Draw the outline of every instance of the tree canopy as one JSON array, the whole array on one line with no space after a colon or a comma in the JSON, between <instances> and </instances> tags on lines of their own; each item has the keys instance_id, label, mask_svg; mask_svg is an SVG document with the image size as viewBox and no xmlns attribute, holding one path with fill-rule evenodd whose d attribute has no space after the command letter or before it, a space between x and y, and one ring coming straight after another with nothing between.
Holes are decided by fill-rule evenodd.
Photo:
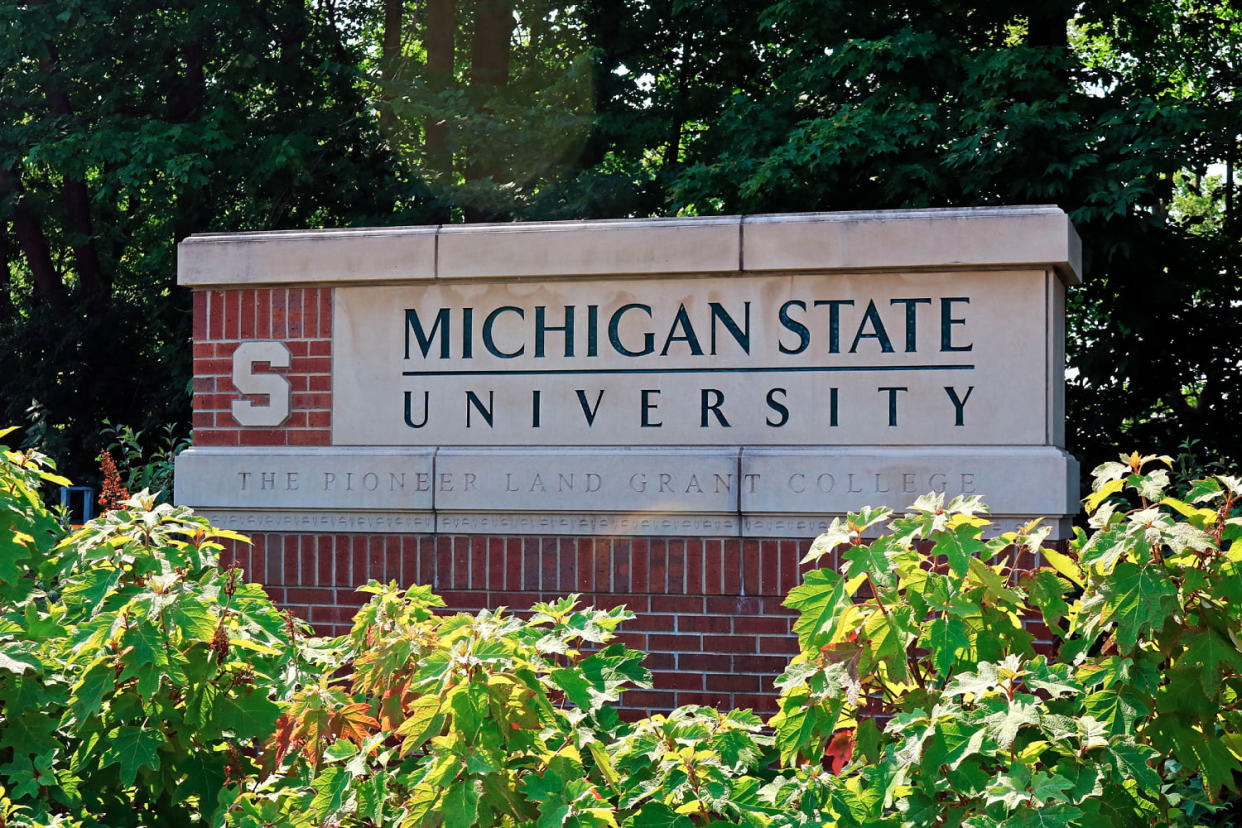
<instances>
[{"instance_id":1,"label":"tree canopy","mask_svg":"<svg viewBox=\"0 0 1242 828\"><path fill-rule=\"evenodd\" d=\"M1155 445L1203 463L1242 459L1231 403L1242 395L1242 371L1233 340L1242 312L1236 172L1242 119L1238 98L1242 13L1228 0L1148 0L848 3L837 0L592 0L572 5L543 0L314 0L310 3L71 0L61 3L0 3L0 257L9 278L0 296L0 417L16 422L37 402L35 437L80 475L93 461L103 417L140 426L189 419L188 295L175 287L175 243L190 232L303 227L1047 203L1067 209L1083 237L1088 283L1070 294L1068 446L1090 467L1120 446Z\"/></svg>"}]
</instances>

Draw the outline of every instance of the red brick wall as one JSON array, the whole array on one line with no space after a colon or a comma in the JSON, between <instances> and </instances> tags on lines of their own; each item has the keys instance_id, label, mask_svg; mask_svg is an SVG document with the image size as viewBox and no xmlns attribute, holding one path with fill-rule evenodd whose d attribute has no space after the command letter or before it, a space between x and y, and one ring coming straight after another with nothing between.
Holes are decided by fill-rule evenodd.
<instances>
[{"instance_id":1,"label":"red brick wall","mask_svg":"<svg viewBox=\"0 0 1242 828\"><path fill-rule=\"evenodd\" d=\"M251 548L239 544L229 559L245 570L249 578L265 584L274 600L310 621L323 634L345 633L356 609L368 597L353 588L369 580L431 584L452 610L472 611L504 605L519 610L578 591L585 602L604 608L624 604L638 616L621 627L620 641L649 653L646 664L654 673L654 690L629 692L622 698L630 709L659 712L687 703L774 711L773 681L797 650L783 596L800 581L798 561L809 545L804 541L727 539L352 535L336 536L257 534Z\"/></svg>"},{"instance_id":2,"label":"red brick wall","mask_svg":"<svg viewBox=\"0 0 1242 828\"><path fill-rule=\"evenodd\" d=\"M225 560L243 568L248 578L265 585L274 600L311 622L322 634L343 634L365 596L354 589L369 580L430 584L452 610L472 611L504 605L518 610L577 591L586 603L606 608L625 603L638 617L622 627L622 642L648 653L647 665L654 673L654 689L627 693L623 699L629 714L666 711L683 703L750 708L766 714L775 711L773 681L798 649L782 599L800 580L799 560L811 541L678 538L386 535L311 535L262 533L253 536L253 546L231 545ZM260 289L196 292L194 298L194 444L201 446L330 445L332 290L308 288ZM285 341L292 354L292 367L282 372L293 386L290 420L278 428L242 428L231 416L231 402L239 397L231 382L232 352L246 338ZM819 564L836 566L832 554Z\"/></svg>"},{"instance_id":3,"label":"red brick wall","mask_svg":"<svg viewBox=\"0 0 1242 828\"><path fill-rule=\"evenodd\" d=\"M194 389L193 414L194 444L202 446L328 445L330 441L332 289L322 288L263 288L221 291L196 291L194 295ZM232 418L231 403L243 397L233 388L231 357L239 342L253 339L282 341L292 353L290 369L277 371L288 378L293 390L290 418L278 428L243 428Z\"/></svg>"}]
</instances>

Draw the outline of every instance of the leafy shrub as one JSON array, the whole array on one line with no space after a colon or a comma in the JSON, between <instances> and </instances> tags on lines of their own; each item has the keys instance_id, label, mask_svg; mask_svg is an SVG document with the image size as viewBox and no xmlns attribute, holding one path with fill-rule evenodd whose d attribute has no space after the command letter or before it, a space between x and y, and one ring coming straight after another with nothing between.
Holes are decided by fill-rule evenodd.
<instances>
[{"instance_id":1,"label":"leafy shrub","mask_svg":"<svg viewBox=\"0 0 1242 828\"><path fill-rule=\"evenodd\" d=\"M1130 456L1095 470L1095 491L1087 500L1092 534L1079 530L1068 555L1041 550L1050 566L1023 573L1015 564L1018 551L1039 549L1047 531L1030 525L1024 532L984 541L978 498L923 497L879 539L866 544L861 533L890 517L885 510L852 515L816 541L808 559L842 548L842 573L818 569L790 593L787 604L801 612L796 627L802 650L781 679L780 713L772 720L782 761L800 767L779 784L809 825L825 818L842 825L1193 825L1224 809L1222 794L1236 795L1242 748L1242 544L1242 519L1234 516L1242 481L1225 476L1194 482L1184 500L1168 497L1169 473L1148 467L1167 458ZM855 727L855 760L836 776L818 773L818 757L836 728ZM1047 625L1054 644L1040 651L1023 622L1035 616Z\"/></svg>"},{"instance_id":2,"label":"leafy shrub","mask_svg":"<svg viewBox=\"0 0 1242 828\"><path fill-rule=\"evenodd\" d=\"M38 499L37 485L53 476L36 455L6 452L0 464L0 783L0 824L287 826L616 826L1095 826L1232 824L1242 764L1242 480L1222 475L1192 483L1180 499L1169 496L1168 458L1130 456L1096 469L1089 522L1062 553L1043 546L1048 531L1037 524L991 540L979 498L921 497L904 516L870 509L837 521L812 545L807 562L838 554L841 570L813 569L788 597L801 650L778 681L780 711L766 724L749 712L695 707L626 724L613 709L624 689L649 683L639 654L610 640L630 613L578 608L575 597L537 606L523 619L502 610L448 616L427 587L371 584L349 635L317 640L215 561L222 533L185 511L138 497L66 539ZM1032 624L1045 625L1050 643L1037 643ZM1048 565L1031 570L1021 563L1035 553Z\"/></svg>"},{"instance_id":3,"label":"leafy shrub","mask_svg":"<svg viewBox=\"0 0 1242 828\"><path fill-rule=\"evenodd\" d=\"M0 806L0 824L181 825L210 820L225 782L256 772L253 746L269 734L280 712L276 700L289 694L309 668L290 636L298 627L272 605L260 587L239 582L238 571L218 568L219 539L233 537L183 508L155 504L145 491L68 537L37 495L41 481L68 483L55 476L41 455L3 450L0 468L0 778L6 791Z\"/></svg>"},{"instance_id":4,"label":"leafy shrub","mask_svg":"<svg viewBox=\"0 0 1242 828\"><path fill-rule=\"evenodd\" d=\"M413 586L404 591L373 583L364 589L374 596L357 614L351 633L332 642L330 650L343 668L294 694L265 753L265 768L273 774L229 804L229 825L443 825L562 824L571 816L581 826L617 826L608 795L619 779L606 749L621 724L612 706L625 683L648 684L649 674L639 663L643 656L614 643L588 655L582 647L606 645L619 623L633 616L624 610L578 610L574 598L535 606L526 621L501 611L437 617L432 610L444 604L424 586Z\"/></svg>"},{"instance_id":5,"label":"leafy shrub","mask_svg":"<svg viewBox=\"0 0 1242 828\"><path fill-rule=\"evenodd\" d=\"M190 446L191 442L188 437L178 435L176 427L168 423L158 430L136 430L125 424L115 425L105 419L101 435L106 442L105 451L115 453L124 487L131 491L147 490L153 493L158 502L172 502L174 460L179 453Z\"/></svg>"}]
</instances>

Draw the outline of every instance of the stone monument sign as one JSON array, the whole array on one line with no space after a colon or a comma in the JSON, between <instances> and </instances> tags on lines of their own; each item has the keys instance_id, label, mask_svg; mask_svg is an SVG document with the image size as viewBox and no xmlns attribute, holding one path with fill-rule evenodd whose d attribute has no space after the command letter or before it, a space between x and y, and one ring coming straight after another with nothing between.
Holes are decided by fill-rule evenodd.
<instances>
[{"instance_id":1,"label":"stone monument sign","mask_svg":"<svg viewBox=\"0 0 1242 828\"><path fill-rule=\"evenodd\" d=\"M194 445L177 459L175 498L254 541L229 545L227 559L326 634L346 632L367 580L430 584L453 610L517 607L577 592L596 606L626 605L638 615L621 638L646 653L656 686L623 697L633 712L664 711L687 703L772 712L771 681L798 650L782 600L801 575L800 557L832 516L867 505L906 506L927 491L984 494L1001 529L1044 515L1062 538L1077 507L1077 465L1064 450L1063 354L1065 290L1080 280L1079 241L1065 214L1054 206L195 235L179 245L179 282L194 292Z\"/></svg>"},{"instance_id":2,"label":"stone monument sign","mask_svg":"<svg viewBox=\"0 0 1242 828\"><path fill-rule=\"evenodd\" d=\"M226 525L245 530L408 533L812 537L834 516L869 504L902 508L923 492L983 493L1002 527L1046 515L1061 535L1077 507L1077 466L1064 447L1063 358L1065 288L1080 280L1079 241L1065 214L1053 206L198 235L180 245L179 282L196 290L208 330L196 331L195 446L178 458L176 497Z\"/></svg>"}]
</instances>

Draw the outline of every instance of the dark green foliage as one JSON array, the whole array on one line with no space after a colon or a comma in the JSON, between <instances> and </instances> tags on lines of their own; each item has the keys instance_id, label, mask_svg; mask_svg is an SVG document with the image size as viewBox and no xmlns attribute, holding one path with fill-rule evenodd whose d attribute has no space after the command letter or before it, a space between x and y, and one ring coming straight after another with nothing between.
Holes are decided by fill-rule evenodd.
<instances>
[{"instance_id":1,"label":"dark green foliage","mask_svg":"<svg viewBox=\"0 0 1242 828\"><path fill-rule=\"evenodd\" d=\"M188 298L174 287L174 243L189 232L369 224L1049 203L1068 209L1084 237L1088 282L1070 294L1070 445L1090 469L1120 443L1187 444L1183 459L1201 470L1242 457L1227 401L1242 393L1232 333L1242 321L1241 225L1236 188L1242 22L1233 4L1211 0L1109 0L1092 4L757 2L591 0L572 6L539 0L158 4L113 1L0 5L6 34L0 46L0 255L11 290L0 292L0 417L18 421L33 398L47 411L43 446L88 475L101 442L93 426L105 417L142 428L188 419Z\"/></svg>"},{"instance_id":2,"label":"dark green foliage","mask_svg":"<svg viewBox=\"0 0 1242 828\"><path fill-rule=\"evenodd\" d=\"M66 459L75 476L92 475L103 442L95 429L104 418L146 429L189 420L189 294L175 288L175 243L191 232L369 223L396 218L385 152L356 84L356 54L327 20L296 3L158 3L118 2L0 3L0 254L7 290L0 291L0 417L15 422L35 399L48 411L45 448Z\"/></svg>"},{"instance_id":3,"label":"dark green foliage","mask_svg":"<svg viewBox=\"0 0 1242 828\"><path fill-rule=\"evenodd\" d=\"M839 573L813 571L785 602L800 613L797 629L803 650L779 681L781 712L771 720L782 761L793 768L778 781L809 817L820 811L848 825L1208 825L1237 803L1242 762L1242 606L1239 595L1242 482L1225 475L1194 482L1182 500L1169 495L1168 458L1133 455L1095 469L1096 491L1087 500L1092 534L1080 531L1068 555L1043 549L1048 566L1024 574L1015 569L1017 551L1039 548L1048 531L1033 524L1022 532L984 541L979 499L926 496L890 525L891 533L869 542L860 534L876 515L849 515L811 549L808 562L844 543L844 558L863 564ZM855 759L837 776L818 774L815 763L841 728L856 729ZM1039 617L1050 630L1051 646L1038 649L1023 621Z\"/></svg>"}]
</instances>

